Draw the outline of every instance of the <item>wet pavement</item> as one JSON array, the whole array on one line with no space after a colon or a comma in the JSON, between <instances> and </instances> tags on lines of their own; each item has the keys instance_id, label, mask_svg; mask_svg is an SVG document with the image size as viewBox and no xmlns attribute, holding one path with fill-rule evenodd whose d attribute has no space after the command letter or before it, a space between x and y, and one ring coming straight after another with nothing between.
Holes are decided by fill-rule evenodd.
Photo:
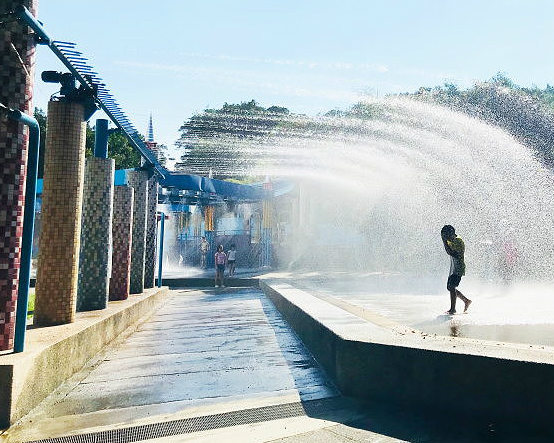
<instances>
[{"instance_id":1,"label":"wet pavement","mask_svg":"<svg viewBox=\"0 0 554 443\"><path fill-rule=\"evenodd\" d=\"M17 428L25 431L26 441L45 436L58 435L82 429L132 421L154 415L175 413L190 408L225 402L239 402L247 399L280 398L284 401L303 401L334 396L339 393L271 303L260 290L251 288L237 289L224 288L211 290L176 290L149 320L140 325L136 331L104 354L96 363L76 376L29 415Z\"/></svg>"}]
</instances>

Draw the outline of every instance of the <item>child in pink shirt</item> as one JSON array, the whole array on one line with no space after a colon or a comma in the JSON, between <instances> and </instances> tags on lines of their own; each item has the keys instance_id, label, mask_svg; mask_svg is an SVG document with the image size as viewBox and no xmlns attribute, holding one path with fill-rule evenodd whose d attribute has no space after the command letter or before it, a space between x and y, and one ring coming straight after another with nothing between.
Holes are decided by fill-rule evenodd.
<instances>
[{"instance_id":1,"label":"child in pink shirt","mask_svg":"<svg viewBox=\"0 0 554 443\"><path fill-rule=\"evenodd\" d=\"M223 250L223 246L219 245L216 253L215 254L215 265L216 269L215 284L216 288L218 285L218 281L220 282L219 286L224 288L224 278L225 266L227 262L227 257Z\"/></svg>"}]
</instances>

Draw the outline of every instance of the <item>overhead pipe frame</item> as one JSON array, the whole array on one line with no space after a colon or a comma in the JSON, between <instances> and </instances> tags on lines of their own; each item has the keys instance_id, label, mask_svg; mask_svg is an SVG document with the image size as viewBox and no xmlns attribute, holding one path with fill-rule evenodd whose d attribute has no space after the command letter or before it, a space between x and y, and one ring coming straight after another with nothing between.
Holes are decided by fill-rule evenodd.
<instances>
[{"instance_id":1,"label":"overhead pipe frame","mask_svg":"<svg viewBox=\"0 0 554 443\"><path fill-rule=\"evenodd\" d=\"M164 234L165 218L166 216L164 212L158 212L158 216L160 217L160 227L158 257L158 274L157 287L160 288L162 287L163 262L164 242Z\"/></svg>"},{"instance_id":2,"label":"overhead pipe frame","mask_svg":"<svg viewBox=\"0 0 554 443\"><path fill-rule=\"evenodd\" d=\"M168 175L168 171L162 166L158 162L148 148L142 146L127 132L126 128L118 119L116 113L106 107L95 88L90 84L84 76L75 67L71 61L57 46L63 47L72 48L74 44L67 42L55 41L48 35L43 26L30 12L25 6L21 5L14 10L14 15L32 29L37 36L37 43L43 45L47 45L77 80L84 87L92 91L97 104L108 116L118 128L122 130L128 140L134 148L138 151L148 164L162 179Z\"/></svg>"}]
</instances>

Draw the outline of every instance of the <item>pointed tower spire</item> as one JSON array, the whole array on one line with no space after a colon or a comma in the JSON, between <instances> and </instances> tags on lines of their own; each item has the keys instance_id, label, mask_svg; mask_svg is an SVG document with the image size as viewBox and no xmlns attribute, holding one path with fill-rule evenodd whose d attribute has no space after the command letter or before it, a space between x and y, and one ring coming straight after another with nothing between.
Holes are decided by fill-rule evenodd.
<instances>
[{"instance_id":1,"label":"pointed tower spire","mask_svg":"<svg viewBox=\"0 0 554 443\"><path fill-rule=\"evenodd\" d=\"M153 126L152 113L150 113L149 123L148 128L148 137L147 141L150 142L154 142L154 135Z\"/></svg>"},{"instance_id":2,"label":"pointed tower spire","mask_svg":"<svg viewBox=\"0 0 554 443\"><path fill-rule=\"evenodd\" d=\"M146 144L150 150L154 153L155 157L159 159L159 149L156 142L154 140L153 121L152 117L152 113L150 113L148 128L147 135L147 139Z\"/></svg>"}]
</instances>

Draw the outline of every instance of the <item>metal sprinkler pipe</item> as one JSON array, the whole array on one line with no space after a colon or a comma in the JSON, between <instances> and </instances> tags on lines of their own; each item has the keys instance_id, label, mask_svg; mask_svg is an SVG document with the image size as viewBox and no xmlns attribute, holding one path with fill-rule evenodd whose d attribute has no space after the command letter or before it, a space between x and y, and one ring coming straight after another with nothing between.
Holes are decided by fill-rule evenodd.
<instances>
[{"instance_id":1,"label":"metal sprinkler pipe","mask_svg":"<svg viewBox=\"0 0 554 443\"><path fill-rule=\"evenodd\" d=\"M159 246L158 269L158 278L157 285L160 289L162 286L163 260L164 233L165 221L165 212L157 212L160 217L160 223Z\"/></svg>"},{"instance_id":2,"label":"metal sprinkler pipe","mask_svg":"<svg viewBox=\"0 0 554 443\"><path fill-rule=\"evenodd\" d=\"M32 247L34 231L37 176L38 170L38 166L40 142L40 129L37 119L18 110L12 110L1 104L0 105L0 111L6 114L8 118L18 121L29 127L29 142L27 166L23 229L21 252L19 280L18 295L14 342L14 353L23 352L24 348L27 323L27 317L29 294L32 253Z\"/></svg>"}]
</instances>

